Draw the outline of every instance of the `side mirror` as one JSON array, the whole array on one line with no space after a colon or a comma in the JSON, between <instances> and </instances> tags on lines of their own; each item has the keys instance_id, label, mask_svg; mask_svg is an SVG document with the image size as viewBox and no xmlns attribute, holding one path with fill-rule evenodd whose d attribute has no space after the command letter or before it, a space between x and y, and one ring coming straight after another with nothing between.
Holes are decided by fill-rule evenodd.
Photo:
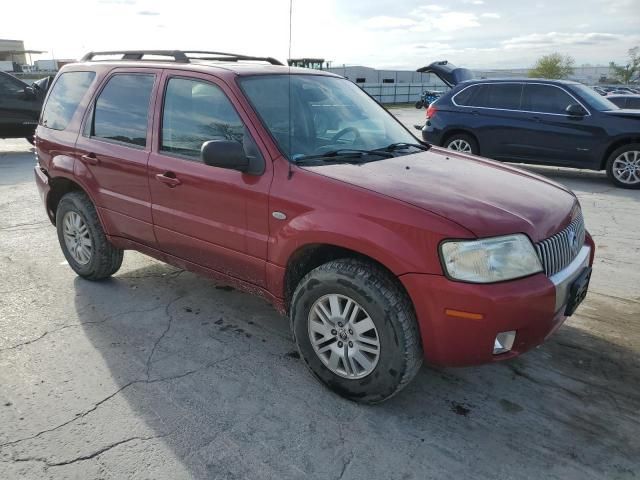
<instances>
[{"instance_id":1,"label":"side mirror","mask_svg":"<svg viewBox=\"0 0 640 480\"><path fill-rule=\"evenodd\" d=\"M571 104L566 108L565 112L566 110L567 115L575 117L581 117L586 115L587 113L586 111L581 105L577 104Z\"/></svg>"},{"instance_id":2,"label":"side mirror","mask_svg":"<svg viewBox=\"0 0 640 480\"><path fill-rule=\"evenodd\" d=\"M250 156L246 154L242 144L236 141L218 140L204 142L201 148L201 158L206 165L235 170L252 175L259 175L263 173L264 168L263 164L258 157Z\"/></svg>"},{"instance_id":3,"label":"side mirror","mask_svg":"<svg viewBox=\"0 0 640 480\"><path fill-rule=\"evenodd\" d=\"M36 88L33 86L26 86L24 89L24 96L28 99L35 99L37 96Z\"/></svg>"}]
</instances>

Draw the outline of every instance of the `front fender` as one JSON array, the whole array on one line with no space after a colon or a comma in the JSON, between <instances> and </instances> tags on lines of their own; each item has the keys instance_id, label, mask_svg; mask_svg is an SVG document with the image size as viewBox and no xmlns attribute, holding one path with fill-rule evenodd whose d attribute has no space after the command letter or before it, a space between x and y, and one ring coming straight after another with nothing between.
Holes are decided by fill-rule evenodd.
<instances>
[{"instance_id":1,"label":"front fender","mask_svg":"<svg viewBox=\"0 0 640 480\"><path fill-rule=\"evenodd\" d=\"M359 215L312 211L298 216L277 231L270 242L269 261L276 265L284 267L294 253L305 246L322 244L340 247L354 251L371 258L382 264L396 275L412 272L443 274L437 254L437 247L441 238L419 228Z\"/></svg>"}]
</instances>

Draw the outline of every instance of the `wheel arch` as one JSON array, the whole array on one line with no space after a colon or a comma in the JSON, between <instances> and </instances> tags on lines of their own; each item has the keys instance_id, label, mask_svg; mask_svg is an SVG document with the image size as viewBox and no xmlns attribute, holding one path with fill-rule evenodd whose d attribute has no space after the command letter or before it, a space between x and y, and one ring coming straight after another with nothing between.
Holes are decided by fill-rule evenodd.
<instances>
[{"instance_id":1,"label":"wheel arch","mask_svg":"<svg viewBox=\"0 0 640 480\"><path fill-rule=\"evenodd\" d=\"M56 212L59 202L65 194L75 191L78 191L83 193L95 204L88 192L81 184L74 180L64 176L58 176L54 177L50 177L49 182L50 190L46 199L46 210L50 220L54 226L56 223ZM104 224L98 211L98 217L104 229Z\"/></svg>"},{"instance_id":2,"label":"wheel arch","mask_svg":"<svg viewBox=\"0 0 640 480\"><path fill-rule=\"evenodd\" d=\"M478 154L481 154L481 146L477 135L468 129L458 127L454 127L445 132L442 136L441 146L444 147L448 140L453 136L459 134L463 134L472 137L475 141L478 148Z\"/></svg>"},{"instance_id":3,"label":"wheel arch","mask_svg":"<svg viewBox=\"0 0 640 480\"><path fill-rule=\"evenodd\" d=\"M389 276L407 296L411 300L409 295L403 284L399 280L392 270L378 260L368 255L358 251L336 245L324 243L313 243L301 246L289 256L285 269L283 287L284 303L284 307L288 315L291 301L294 292L299 283L309 272L322 265L331 261L346 258L357 259L367 263L371 263L386 272Z\"/></svg>"},{"instance_id":4,"label":"wheel arch","mask_svg":"<svg viewBox=\"0 0 640 480\"><path fill-rule=\"evenodd\" d=\"M607 148L601 160L600 165L600 170L604 170L611 155L614 151L623 146L627 144L640 143L640 135L634 135L626 137L620 138L611 143Z\"/></svg>"}]
</instances>

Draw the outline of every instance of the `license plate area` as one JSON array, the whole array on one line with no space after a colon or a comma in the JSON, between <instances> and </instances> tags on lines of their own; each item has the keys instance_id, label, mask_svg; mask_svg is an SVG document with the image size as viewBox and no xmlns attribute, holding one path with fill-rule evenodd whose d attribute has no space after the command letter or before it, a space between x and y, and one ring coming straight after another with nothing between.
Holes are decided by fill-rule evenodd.
<instances>
[{"instance_id":1,"label":"license plate area","mask_svg":"<svg viewBox=\"0 0 640 480\"><path fill-rule=\"evenodd\" d=\"M592 271L591 267L586 267L572 283L570 287L565 311L565 316L571 316L586 296Z\"/></svg>"}]
</instances>

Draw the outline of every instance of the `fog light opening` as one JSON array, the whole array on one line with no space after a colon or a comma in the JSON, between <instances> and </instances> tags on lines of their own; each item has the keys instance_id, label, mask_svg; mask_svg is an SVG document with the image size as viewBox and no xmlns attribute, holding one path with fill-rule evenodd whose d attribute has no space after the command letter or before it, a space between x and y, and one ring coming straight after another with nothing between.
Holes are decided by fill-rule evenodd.
<instances>
[{"instance_id":1,"label":"fog light opening","mask_svg":"<svg viewBox=\"0 0 640 480\"><path fill-rule=\"evenodd\" d=\"M516 331L507 331L498 333L495 339L494 343L493 354L496 355L506 353L512 350L516 335Z\"/></svg>"}]
</instances>

